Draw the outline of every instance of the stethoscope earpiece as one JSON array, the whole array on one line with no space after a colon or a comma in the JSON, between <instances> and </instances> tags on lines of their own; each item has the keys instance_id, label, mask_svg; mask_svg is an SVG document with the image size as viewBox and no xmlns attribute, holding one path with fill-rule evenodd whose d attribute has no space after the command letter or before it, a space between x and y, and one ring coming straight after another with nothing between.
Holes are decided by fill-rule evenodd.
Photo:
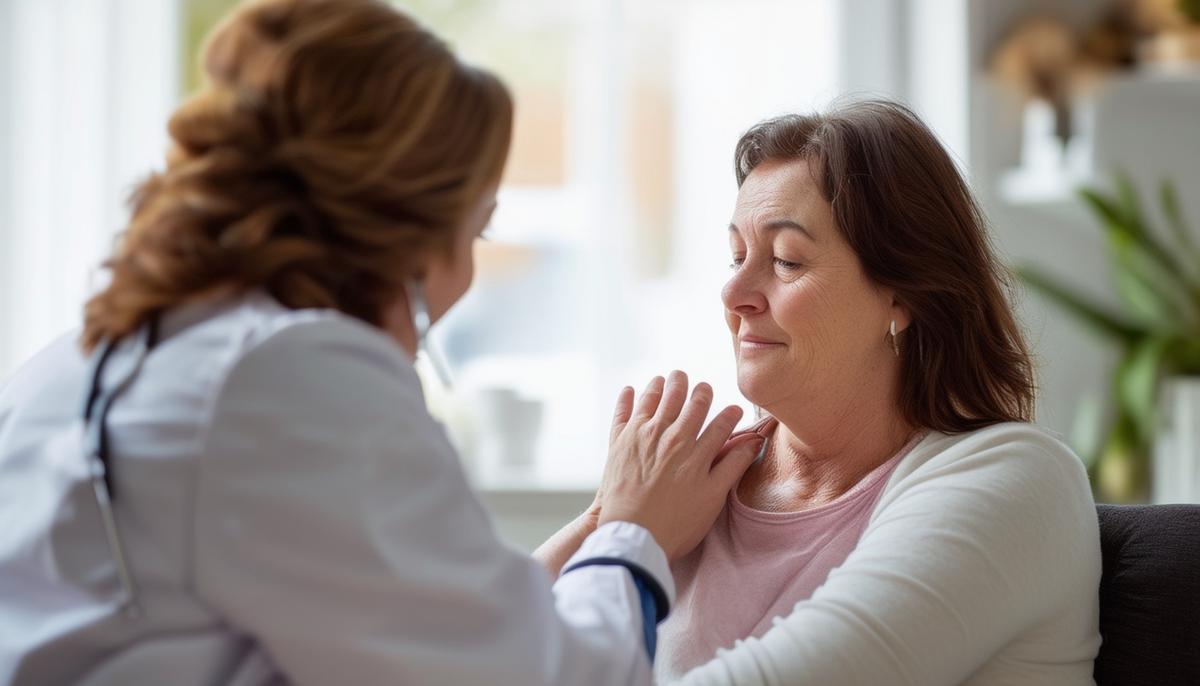
<instances>
[{"instance_id":1,"label":"stethoscope earpiece","mask_svg":"<svg viewBox=\"0 0 1200 686\"><path fill-rule=\"evenodd\" d=\"M429 361L444 388L448 389L452 388L453 380L446 362L435 345L429 340L428 335L432 322L424 292L423 282L419 278L410 277L405 280L405 291L417 340L418 351L423 352Z\"/></svg>"}]
</instances>

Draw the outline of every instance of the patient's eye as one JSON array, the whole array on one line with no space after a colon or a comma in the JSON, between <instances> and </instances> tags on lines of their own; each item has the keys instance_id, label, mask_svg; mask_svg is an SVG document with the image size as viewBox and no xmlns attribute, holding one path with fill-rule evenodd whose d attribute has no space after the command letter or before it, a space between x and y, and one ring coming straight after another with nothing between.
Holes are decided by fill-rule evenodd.
<instances>
[{"instance_id":1,"label":"patient's eye","mask_svg":"<svg viewBox=\"0 0 1200 686\"><path fill-rule=\"evenodd\" d=\"M794 271L798 270L803 266L799 263L789 261L778 258L774 258L774 263L780 268L786 271Z\"/></svg>"},{"instance_id":2,"label":"patient's eye","mask_svg":"<svg viewBox=\"0 0 1200 686\"><path fill-rule=\"evenodd\" d=\"M744 262L745 257L739 257L735 256L728 267L732 270L736 270L741 267Z\"/></svg>"}]
</instances>

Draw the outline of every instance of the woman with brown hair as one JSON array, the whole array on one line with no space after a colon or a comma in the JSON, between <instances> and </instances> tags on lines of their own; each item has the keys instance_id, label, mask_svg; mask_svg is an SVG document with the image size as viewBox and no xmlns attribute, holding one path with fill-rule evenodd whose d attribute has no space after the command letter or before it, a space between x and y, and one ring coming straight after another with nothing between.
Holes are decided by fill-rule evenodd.
<instances>
[{"instance_id":1,"label":"woman with brown hair","mask_svg":"<svg viewBox=\"0 0 1200 686\"><path fill-rule=\"evenodd\" d=\"M753 436L726 447L741 410L726 407L705 427L712 389L653 381L636 405L632 388L622 392L613 425L604 514L554 587L539 564L499 543L440 426L427 413L412 362L425 331L461 297L473 277L471 246L488 222L508 147L512 103L494 76L460 63L442 42L381 0L263 0L242 6L215 31L203 53L208 85L173 115L167 168L139 187L124 241L109 262L112 282L87 304L82 335L65 337L41 353L0 388L0 684L264 683L443 684L649 684L656 626L674 599L668 563L698 543L762 442Z\"/></svg>"},{"instance_id":2,"label":"woman with brown hair","mask_svg":"<svg viewBox=\"0 0 1200 686\"><path fill-rule=\"evenodd\" d=\"M733 273L722 294L742 393L769 415L751 430L767 439L763 457L743 475L704 541L672 564L679 599L660 632L659 681L737 686L801 684L950 686L956 684L1091 684L1098 634L1099 540L1094 506L1083 465L1060 440L1031 424L1034 397L1033 364L1004 292L1005 273L991 252L983 217L953 162L930 131L907 108L888 102L860 102L817 115L779 117L754 126L737 144L734 163L739 192L728 232ZM537 553L553 571L592 527L600 502Z\"/></svg>"}]
</instances>

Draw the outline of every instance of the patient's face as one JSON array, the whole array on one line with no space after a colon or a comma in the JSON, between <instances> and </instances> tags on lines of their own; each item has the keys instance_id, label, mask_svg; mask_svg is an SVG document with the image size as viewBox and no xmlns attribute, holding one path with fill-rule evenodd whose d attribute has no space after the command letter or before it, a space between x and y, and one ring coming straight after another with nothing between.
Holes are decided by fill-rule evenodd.
<instances>
[{"instance_id":1,"label":"patient's face","mask_svg":"<svg viewBox=\"0 0 1200 686\"><path fill-rule=\"evenodd\" d=\"M747 177L740 189L729 232L732 275L722 292L728 326L732 334L740 389L745 397L767 410L790 408L820 411L822 402L834 408L880 380L878 376L894 362L886 334L895 315L891 294L867 279L858 258L835 225L830 204L822 195L805 161L762 163Z\"/></svg>"}]
</instances>

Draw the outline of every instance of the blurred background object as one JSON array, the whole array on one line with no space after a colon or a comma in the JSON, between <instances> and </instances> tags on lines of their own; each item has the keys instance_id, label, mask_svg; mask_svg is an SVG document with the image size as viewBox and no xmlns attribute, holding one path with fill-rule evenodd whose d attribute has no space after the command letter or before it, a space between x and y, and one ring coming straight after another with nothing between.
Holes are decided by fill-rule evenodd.
<instances>
[{"instance_id":1,"label":"blurred background object","mask_svg":"<svg viewBox=\"0 0 1200 686\"><path fill-rule=\"evenodd\" d=\"M1096 218L1075 190L1105 187L1118 169L1144 192L1173 179L1181 215L1200 222L1200 83L1193 49L1197 20L1192 0L414 0L397 3L445 36L465 58L498 71L515 92L517 107L513 151L473 290L433 333L456 378L448 389L421 364L430 405L445 422L510 541L529 548L587 503L602 470L609 417L619 388L677 367L714 384L718 403L740 403L719 293L729 271L725 229L736 194L730 159L738 135L756 121L782 112L823 108L840 95L883 95L907 102L931 125L967 174L991 221L997 247L1006 259L1069 285L1076 294L1117 313L1125 302L1107 243L1096 239ZM233 0L0 0L0 377L78 321L81 303L103 276L97 267L125 220L124 198L136 180L163 161L166 120L176 104L201 83L195 57L203 37ZM1020 312L1041 363L1038 420L1070 438L1080 455L1092 462L1121 421L1119 393L1109 381L1121 370L1124 347L1095 336L1044 298L1020 295ZM1200 477L1194 465L1109 498L1193 498L1160 486ZM1196 406L1185 398L1164 409L1152 398L1158 423ZM1194 414L1163 444L1190 445ZM1145 202L1145 224L1166 227L1160 202ZM518 420L530 428L524 444L502 436ZM1175 381L1158 385L1153 388L1183 399ZM1140 470L1152 477L1159 465L1142 460Z\"/></svg>"},{"instance_id":2,"label":"blurred background object","mask_svg":"<svg viewBox=\"0 0 1200 686\"><path fill-rule=\"evenodd\" d=\"M1155 34L1139 46L1139 56L1144 61L1172 71L1195 71L1200 68L1200 0L1177 0L1173 5L1175 12L1163 11Z\"/></svg>"},{"instance_id":3,"label":"blurred background object","mask_svg":"<svg viewBox=\"0 0 1200 686\"><path fill-rule=\"evenodd\" d=\"M1076 447L1091 464L1090 474L1098 496L1116 502L1140 502L1150 495L1152 454L1155 461L1154 492L1156 500L1200 499L1200 473L1197 469L1195 427L1200 426L1197 401L1200 396L1200 257L1195 238L1183 218L1174 184L1164 180L1159 190L1160 209L1171 231L1168 238L1153 226L1137 189L1127 177L1116 178L1117 192L1108 193L1094 188L1081 189L1080 198L1091 208L1110 255L1114 285L1123 305L1117 313L1035 267L1021 270L1023 280L1118 348L1122 357L1114 369L1110 388L1114 406L1102 441L1091 442L1103 421L1098 414L1091 415L1083 435L1088 444Z\"/></svg>"},{"instance_id":4,"label":"blurred background object","mask_svg":"<svg viewBox=\"0 0 1200 686\"><path fill-rule=\"evenodd\" d=\"M1081 395L1060 397L1064 406L1073 401L1074 420L1058 420L1089 467L1098 499L1114 502L1195 502L1200 500L1200 451L1193 434L1200 421L1191 393L1200 382L1200 296L1194 240L1185 223L1183 205L1191 204L1193 215L1200 168L1200 59L1187 47L1196 35L1200 4L1190 0L1125 0L1108 4L1099 14L1071 16L1069 3L1049 3L1013 19L989 57L990 79L999 87L997 109L1017 110L1019 122L983 115L1020 136L1016 160L1001 172L991 216L1001 222L1010 211L1032 225L1011 228L1007 237L1024 258L1023 280L1077 317L1047 332L1088 355L1070 321L1103 333L1100 359L1089 363L1112 381L1105 385L1083 381L1082 372L1066 375L1064 366L1044 369L1043 380L1080 388ZM1105 240L1080 249L1082 236L1049 238L1042 228L1064 233L1089 224L1100 228ZM1142 203L1138 186L1156 190L1157 202ZM1090 280L1084 294L1064 281ZM1062 253L1046 252L1045 248L1061 241ZM1114 193L1099 190L1115 183ZM1107 254L1101 265L1099 247Z\"/></svg>"}]
</instances>

